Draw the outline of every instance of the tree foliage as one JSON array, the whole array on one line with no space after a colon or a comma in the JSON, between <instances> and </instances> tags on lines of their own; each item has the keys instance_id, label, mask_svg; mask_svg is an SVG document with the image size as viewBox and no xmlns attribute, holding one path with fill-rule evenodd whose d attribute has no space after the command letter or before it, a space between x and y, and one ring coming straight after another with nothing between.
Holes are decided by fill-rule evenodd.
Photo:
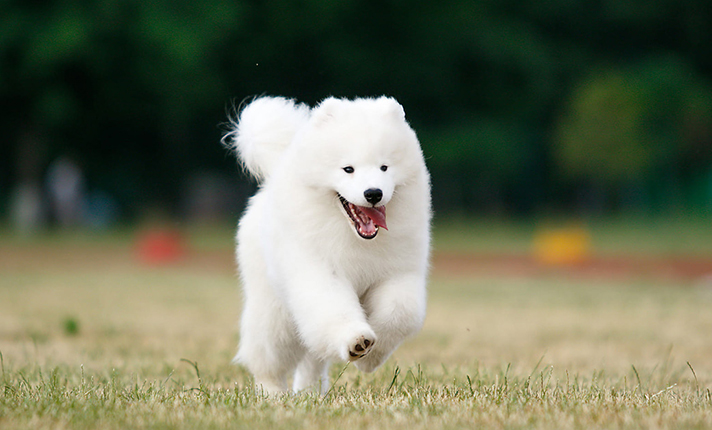
<instances>
[{"instance_id":1,"label":"tree foliage","mask_svg":"<svg viewBox=\"0 0 712 430\"><path fill-rule=\"evenodd\" d=\"M610 69L602 73L595 73L574 90L569 106L557 122L553 143L558 165L564 173L577 179L588 178L594 181L611 185L644 180L654 175L657 170L678 167L688 152L697 152L699 157L709 159L710 150L702 147L701 142L712 143L709 126L712 115L712 92L708 84L688 65L673 58L664 57L650 60L625 69ZM708 124L701 129L701 123Z\"/></svg>"},{"instance_id":2,"label":"tree foliage","mask_svg":"<svg viewBox=\"0 0 712 430\"><path fill-rule=\"evenodd\" d=\"M226 107L234 100L265 93L283 95L313 103L329 95L346 97L389 94L404 103L410 121L421 134L436 186L459 184L441 192L438 206L476 209L491 203L530 210L539 204L527 196L549 196L561 178L550 171L567 172L568 178L601 179L607 184L688 170L704 173L710 169L709 83L712 77L712 62L707 41L712 40L712 5L705 0L662 0L653 4L637 1L572 2L561 0L446 0L442 1L216 0L205 1L75 0L24 1L4 0L0 6L0 124L5 134L0 149L0 208L12 185L23 176L23 145L34 139L41 171L53 157L69 153L79 159L92 186L109 191L130 208L156 202L176 204L185 175L201 169L234 169L218 141Z\"/></svg>"}]
</instances>

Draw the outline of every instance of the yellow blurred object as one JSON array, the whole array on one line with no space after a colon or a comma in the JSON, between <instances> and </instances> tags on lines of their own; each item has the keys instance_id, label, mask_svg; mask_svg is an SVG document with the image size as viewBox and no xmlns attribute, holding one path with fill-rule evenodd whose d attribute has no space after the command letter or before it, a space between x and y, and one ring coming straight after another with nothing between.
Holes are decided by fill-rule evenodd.
<instances>
[{"instance_id":1,"label":"yellow blurred object","mask_svg":"<svg viewBox=\"0 0 712 430\"><path fill-rule=\"evenodd\" d=\"M535 235L533 251L536 259L541 263L553 265L563 265L574 264L584 262L589 259L591 252L591 240L588 231L582 227L564 227L560 228L549 228L543 229Z\"/></svg>"}]
</instances>

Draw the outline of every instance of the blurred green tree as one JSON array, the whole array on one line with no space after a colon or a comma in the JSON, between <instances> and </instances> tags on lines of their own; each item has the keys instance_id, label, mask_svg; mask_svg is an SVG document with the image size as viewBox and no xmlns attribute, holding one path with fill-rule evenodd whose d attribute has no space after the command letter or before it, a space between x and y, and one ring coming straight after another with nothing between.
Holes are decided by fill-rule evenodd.
<instances>
[{"instance_id":1,"label":"blurred green tree","mask_svg":"<svg viewBox=\"0 0 712 430\"><path fill-rule=\"evenodd\" d=\"M216 102L225 103L227 74L214 73L221 65L220 43L234 33L244 15L242 4L225 0L216 0L204 3L188 1L123 1L101 0L89 2L55 1L41 3L14 1L4 2L0 22L0 61L2 102L12 106L3 122L13 125L8 136L13 141L28 130L43 137L49 159L68 152L78 158L92 180L120 195L125 203L142 205L151 200L160 200L177 195L176 178L194 163L195 154L191 131L207 111L214 111Z\"/></svg>"},{"instance_id":2,"label":"blurred green tree","mask_svg":"<svg viewBox=\"0 0 712 430\"><path fill-rule=\"evenodd\" d=\"M653 5L609 0L600 2L485 0L383 0L346 1L312 0L209 0L202 2L183 0L61 0L35 1L5 0L0 5L0 125L5 133L0 149L0 212L21 169L19 159L29 152L46 154L43 162L69 152L83 164L89 184L119 197L124 206L139 208L153 203L176 204L184 178L196 169L234 170L233 162L218 143L226 104L259 94L284 95L312 103L330 95L350 97L389 94L402 102L434 168L433 179L444 207L522 206L522 201L556 193L560 177L549 173L556 170L577 181L594 181L611 190L634 182L679 181L682 188L707 176L712 164L708 107L712 64L707 41L712 39L712 3L705 0L661 0ZM30 141L42 151L20 151ZM567 194L557 194L551 199L566 203Z\"/></svg>"},{"instance_id":3,"label":"blurred green tree","mask_svg":"<svg viewBox=\"0 0 712 430\"><path fill-rule=\"evenodd\" d=\"M430 167L436 177L438 192L434 200L441 205L467 210L503 212L507 210L507 190L521 180L521 173L529 171L532 155L526 129L519 124L496 118L479 118L475 117L450 126L422 134L420 139L431 142L438 148L429 162Z\"/></svg>"},{"instance_id":4,"label":"blurred green tree","mask_svg":"<svg viewBox=\"0 0 712 430\"><path fill-rule=\"evenodd\" d=\"M561 172L568 178L591 183L595 187L610 190L618 187L660 180L661 174L665 180L677 182L681 180L683 166L694 158L700 165L709 168L712 152L709 128L712 123L712 92L709 85L687 64L671 55L645 61L627 68L612 68L589 76L575 89L567 106L555 125L553 144L554 156Z\"/></svg>"}]
</instances>

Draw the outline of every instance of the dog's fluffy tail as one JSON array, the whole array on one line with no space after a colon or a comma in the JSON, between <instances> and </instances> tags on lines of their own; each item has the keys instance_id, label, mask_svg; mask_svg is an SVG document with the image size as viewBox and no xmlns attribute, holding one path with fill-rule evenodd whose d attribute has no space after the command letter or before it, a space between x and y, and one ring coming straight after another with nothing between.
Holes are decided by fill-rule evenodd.
<instances>
[{"instance_id":1,"label":"dog's fluffy tail","mask_svg":"<svg viewBox=\"0 0 712 430\"><path fill-rule=\"evenodd\" d=\"M223 143L236 150L241 164L247 171L259 181L263 181L268 177L297 132L309 118L310 110L308 106L296 103L292 100L281 97L261 97L254 100L241 110L238 116L230 118L230 129L223 139Z\"/></svg>"}]
</instances>

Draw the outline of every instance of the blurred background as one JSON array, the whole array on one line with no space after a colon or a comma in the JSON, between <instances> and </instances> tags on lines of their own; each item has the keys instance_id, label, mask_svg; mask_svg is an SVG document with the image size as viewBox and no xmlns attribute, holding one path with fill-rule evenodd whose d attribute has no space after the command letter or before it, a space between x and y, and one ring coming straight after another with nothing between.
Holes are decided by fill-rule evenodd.
<instances>
[{"instance_id":1,"label":"blurred background","mask_svg":"<svg viewBox=\"0 0 712 430\"><path fill-rule=\"evenodd\" d=\"M257 186L241 173L233 153L220 143L228 116L246 98L264 94L290 97L313 105L326 97L393 96L401 102L420 139L432 177L435 215L428 318L421 336L398 351L400 363L429 363L435 369L481 365L506 383L511 362L514 375L534 376L534 370L557 366L558 382L577 374L612 375L618 387L648 380L652 399L679 383L683 400L712 382L712 136L712 1L706 0L407 0L0 0L0 358L24 378L27 365L66 365L74 381L84 381L84 368L102 376L115 367L133 387L136 373L165 383L176 368L192 379L183 357L224 381L250 381L245 371L228 366L235 349L238 296L234 257L234 225ZM35 423L38 414L27 408L27 422Z\"/></svg>"},{"instance_id":2,"label":"blurred background","mask_svg":"<svg viewBox=\"0 0 712 430\"><path fill-rule=\"evenodd\" d=\"M432 174L434 207L438 216L481 215L503 217L571 216L594 217L620 213L707 216L712 212L712 3L706 0L601 0L597 1L541 0L343 1L167 0L4 0L0 6L0 220L15 230L29 232L60 226L110 227L157 216L187 222L235 221L254 186L240 173L232 154L220 144L227 114L246 97L263 94L288 96L312 104L328 96L394 96L404 105L409 121L419 135Z\"/></svg>"}]
</instances>

